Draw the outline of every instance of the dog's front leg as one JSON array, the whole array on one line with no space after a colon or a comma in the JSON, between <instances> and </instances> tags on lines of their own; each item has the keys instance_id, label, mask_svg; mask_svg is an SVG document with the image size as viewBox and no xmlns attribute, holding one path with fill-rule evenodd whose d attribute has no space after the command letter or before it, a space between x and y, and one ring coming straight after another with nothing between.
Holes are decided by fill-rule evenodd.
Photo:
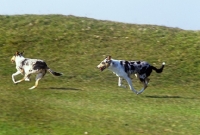
<instances>
[{"instance_id":1,"label":"dog's front leg","mask_svg":"<svg viewBox=\"0 0 200 135\"><path fill-rule=\"evenodd\" d=\"M22 79L15 82L16 84L23 81L27 78L27 75L25 75Z\"/></svg>"},{"instance_id":2,"label":"dog's front leg","mask_svg":"<svg viewBox=\"0 0 200 135\"><path fill-rule=\"evenodd\" d=\"M138 93L134 88L132 84L132 82L131 78L129 78L128 76L126 77L125 78L130 88L134 93L138 94Z\"/></svg>"},{"instance_id":3,"label":"dog's front leg","mask_svg":"<svg viewBox=\"0 0 200 135\"><path fill-rule=\"evenodd\" d=\"M22 75L26 74L24 69L22 68L18 68L18 71L20 71ZM25 81L30 81L30 75L32 74L28 75L25 79Z\"/></svg>"},{"instance_id":4,"label":"dog's front leg","mask_svg":"<svg viewBox=\"0 0 200 135\"><path fill-rule=\"evenodd\" d=\"M124 78L119 77L118 80L118 86L121 87L126 88L126 86L124 85L122 85L122 79Z\"/></svg>"},{"instance_id":5,"label":"dog's front leg","mask_svg":"<svg viewBox=\"0 0 200 135\"><path fill-rule=\"evenodd\" d=\"M16 82L14 77L22 73L19 71L15 72L17 73L12 74L12 81L16 84L18 83Z\"/></svg>"}]
</instances>

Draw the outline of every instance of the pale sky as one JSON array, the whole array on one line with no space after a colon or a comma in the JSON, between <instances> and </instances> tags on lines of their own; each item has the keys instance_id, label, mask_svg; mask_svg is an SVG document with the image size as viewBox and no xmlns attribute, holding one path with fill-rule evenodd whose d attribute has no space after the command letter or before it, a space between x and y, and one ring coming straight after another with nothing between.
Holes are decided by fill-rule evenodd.
<instances>
[{"instance_id":1,"label":"pale sky","mask_svg":"<svg viewBox=\"0 0 200 135\"><path fill-rule=\"evenodd\" d=\"M82 17L94 18L94 19L115 21L120 22L136 24L145 24L160 25L170 27L176 27L187 30L200 30L200 0L0 0L0 14L3 15L28 14L53 14L72 15Z\"/></svg>"}]
</instances>

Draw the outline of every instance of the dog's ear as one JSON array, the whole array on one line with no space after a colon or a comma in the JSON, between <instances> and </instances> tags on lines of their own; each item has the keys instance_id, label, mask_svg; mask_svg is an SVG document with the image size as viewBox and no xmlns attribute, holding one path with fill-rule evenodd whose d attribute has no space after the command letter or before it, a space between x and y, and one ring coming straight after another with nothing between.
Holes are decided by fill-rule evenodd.
<instances>
[{"instance_id":1,"label":"dog's ear","mask_svg":"<svg viewBox=\"0 0 200 135\"><path fill-rule=\"evenodd\" d=\"M19 54L23 55L24 53L24 51L23 51Z\"/></svg>"},{"instance_id":2,"label":"dog's ear","mask_svg":"<svg viewBox=\"0 0 200 135\"><path fill-rule=\"evenodd\" d=\"M111 60L111 56L110 55L106 57L108 58L106 59Z\"/></svg>"},{"instance_id":3,"label":"dog's ear","mask_svg":"<svg viewBox=\"0 0 200 135\"><path fill-rule=\"evenodd\" d=\"M15 54L16 56L20 54L19 53L18 50Z\"/></svg>"}]
</instances>

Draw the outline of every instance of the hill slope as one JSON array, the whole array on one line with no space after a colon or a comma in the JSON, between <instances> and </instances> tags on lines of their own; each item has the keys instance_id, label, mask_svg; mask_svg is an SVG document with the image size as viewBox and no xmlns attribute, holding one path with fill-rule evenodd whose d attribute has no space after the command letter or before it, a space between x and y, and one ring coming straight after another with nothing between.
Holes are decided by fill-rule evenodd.
<instances>
[{"instance_id":1,"label":"hill slope","mask_svg":"<svg viewBox=\"0 0 200 135\"><path fill-rule=\"evenodd\" d=\"M200 70L199 66L200 62L199 56L200 40L200 32L194 31L186 31L175 28L170 28L159 26L137 25L131 24L127 24L105 21L100 21L92 19L71 16L51 15L43 16L24 15L20 16L0 16L2 21L0 22L1 28L0 40L1 50L1 57L4 61L5 57L11 57L14 52L18 50L24 50L27 57L37 57L45 59L48 61L57 61L54 65L61 66L64 70L73 66L73 70L78 70L76 74L84 74L78 68L87 68L86 72L90 71L104 58L103 55L111 55L116 59L139 60L145 60L159 67L163 60L167 64L165 73L163 75L166 81L173 84L177 83L183 85L187 84L191 82L200 80L200 76L196 74L200 74ZM4 63L6 68L9 63L6 58ZM99 73L93 70L92 71L94 75ZM11 73L7 71L6 75Z\"/></svg>"}]
</instances>

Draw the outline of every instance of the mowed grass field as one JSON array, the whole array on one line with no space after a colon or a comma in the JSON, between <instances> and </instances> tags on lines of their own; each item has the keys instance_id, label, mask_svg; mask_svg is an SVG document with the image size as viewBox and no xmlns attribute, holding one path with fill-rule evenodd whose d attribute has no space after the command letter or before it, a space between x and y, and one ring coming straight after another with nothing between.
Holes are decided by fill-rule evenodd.
<instances>
[{"instance_id":1,"label":"mowed grass field","mask_svg":"<svg viewBox=\"0 0 200 135\"><path fill-rule=\"evenodd\" d=\"M0 59L1 63L0 72L0 135L99 135L166 135L170 134L181 135L198 135L200 132L199 124L200 126L200 89L200 31L187 31L176 28L172 28L161 26L129 24L84 18L72 16L52 15L16 15L14 16L0 16ZM96 67L107 55L111 55L115 59L138 60L145 60L157 67L160 67L163 61L167 63L163 73L159 74L152 72L150 83L148 88L140 95L136 95L128 88L119 88L117 85L118 78L111 72L107 70L100 72ZM25 51L25 57L43 59L52 70L65 74L60 77L55 77L48 73L45 76L40 82L38 87L33 90L27 89L34 85L34 81L35 75L31 75L31 82L23 82L16 85L12 82L11 77L12 73L16 72L15 65L10 62L10 59L16 51ZM133 76L133 84L137 90L142 89L142 84ZM24 76L20 75L15 78L20 79ZM128 86L126 82L123 83Z\"/></svg>"}]
</instances>

